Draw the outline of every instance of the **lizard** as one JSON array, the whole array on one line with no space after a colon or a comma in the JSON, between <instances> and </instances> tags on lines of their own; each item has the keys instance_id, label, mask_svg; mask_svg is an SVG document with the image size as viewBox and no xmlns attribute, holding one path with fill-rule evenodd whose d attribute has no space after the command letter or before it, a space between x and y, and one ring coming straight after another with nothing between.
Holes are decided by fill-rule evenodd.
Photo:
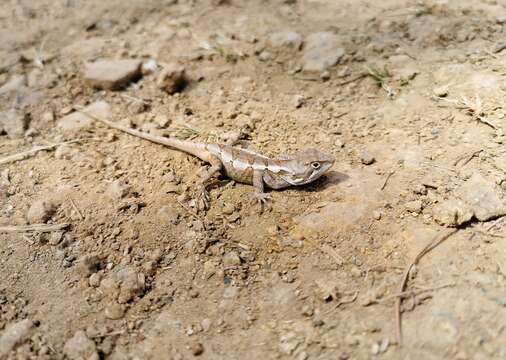
<instances>
[{"instance_id":1,"label":"lizard","mask_svg":"<svg viewBox=\"0 0 506 360\"><path fill-rule=\"evenodd\" d=\"M173 137L158 136L137 130L105 119L89 113L81 109L75 108L80 112L94 120L102 123L109 127L152 142L192 155L211 165L199 182L200 193L199 198L199 207L203 209L209 208L210 198L206 186L211 179L222 172L229 178L238 182L253 185L255 189L254 196L262 205L271 198L270 194L264 192L265 187L278 190L293 186L305 185L318 179L332 167L335 161L335 157L313 148L307 148L292 154L270 158L254 151L230 145L184 140Z\"/></svg>"}]
</instances>

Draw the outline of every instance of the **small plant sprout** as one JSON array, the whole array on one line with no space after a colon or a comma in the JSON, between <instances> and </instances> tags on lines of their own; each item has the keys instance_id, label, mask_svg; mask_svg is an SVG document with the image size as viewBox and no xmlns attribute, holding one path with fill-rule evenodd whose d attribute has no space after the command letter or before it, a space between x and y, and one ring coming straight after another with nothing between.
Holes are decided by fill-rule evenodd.
<instances>
[{"instance_id":1,"label":"small plant sprout","mask_svg":"<svg viewBox=\"0 0 506 360\"><path fill-rule=\"evenodd\" d=\"M377 85L383 89L387 92L388 97L393 98L395 95L395 93L391 87L387 83L387 78L392 77L386 65L381 69L374 65L366 65L367 74L372 78L373 78Z\"/></svg>"}]
</instances>

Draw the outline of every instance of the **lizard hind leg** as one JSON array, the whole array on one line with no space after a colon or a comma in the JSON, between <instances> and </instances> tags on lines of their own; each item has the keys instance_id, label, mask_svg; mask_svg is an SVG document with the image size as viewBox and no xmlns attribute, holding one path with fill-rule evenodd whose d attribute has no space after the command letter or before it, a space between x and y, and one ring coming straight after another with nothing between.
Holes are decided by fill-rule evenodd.
<instances>
[{"instance_id":1,"label":"lizard hind leg","mask_svg":"<svg viewBox=\"0 0 506 360\"><path fill-rule=\"evenodd\" d=\"M200 180L198 183L197 206L198 210L202 211L209 209L210 205L210 196L207 188L211 179L217 176L221 171L223 167L221 160L216 156L212 155L209 159L211 166Z\"/></svg>"}]
</instances>

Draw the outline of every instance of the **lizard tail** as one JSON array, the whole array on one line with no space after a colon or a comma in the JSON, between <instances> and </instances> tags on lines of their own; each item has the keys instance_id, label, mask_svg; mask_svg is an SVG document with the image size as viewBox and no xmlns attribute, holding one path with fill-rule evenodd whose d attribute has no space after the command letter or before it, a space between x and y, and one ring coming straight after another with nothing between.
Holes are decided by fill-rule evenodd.
<instances>
[{"instance_id":1,"label":"lizard tail","mask_svg":"<svg viewBox=\"0 0 506 360\"><path fill-rule=\"evenodd\" d=\"M110 127L132 135L137 137L181 151L197 157L206 162L209 162L209 153L206 148L206 144L204 143L181 140L173 137L163 137L154 135L136 130L110 121L87 112L77 107L76 110L85 115Z\"/></svg>"}]
</instances>

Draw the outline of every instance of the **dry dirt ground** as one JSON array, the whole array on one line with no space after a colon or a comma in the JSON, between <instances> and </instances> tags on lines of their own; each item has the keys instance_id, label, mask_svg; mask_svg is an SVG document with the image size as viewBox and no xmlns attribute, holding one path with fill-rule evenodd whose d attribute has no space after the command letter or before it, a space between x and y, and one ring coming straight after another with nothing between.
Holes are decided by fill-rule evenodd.
<instances>
[{"instance_id":1,"label":"dry dirt ground","mask_svg":"<svg viewBox=\"0 0 506 360\"><path fill-rule=\"evenodd\" d=\"M340 359L506 359L506 231L504 201L506 193L505 80L506 0L427 1L281 0L191 1L3 0L0 13L0 223L0 358L10 359ZM336 163L328 176L306 187L273 192L270 207L260 214L250 198L252 187L222 179L211 191L212 203L209 212L196 212L191 192L204 164L188 155L109 129L73 111L74 107L95 104L101 115L153 133L220 142L239 137L270 156L313 146L336 156ZM101 60L134 59L142 61L143 74L115 89L97 89L86 73L86 64ZM410 269L403 295L400 288L405 269L422 248L456 230ZM173 80L175 65L185 69L186 86L178 92L160 85ZM34 147L78 140L3 163L2 159ZM33 224L70 224L64 230L13 232ZM396 333L396 301L401 296L403 347ZM125 69L115 64L103 77Z\"/></svg>"}]
</instances>

